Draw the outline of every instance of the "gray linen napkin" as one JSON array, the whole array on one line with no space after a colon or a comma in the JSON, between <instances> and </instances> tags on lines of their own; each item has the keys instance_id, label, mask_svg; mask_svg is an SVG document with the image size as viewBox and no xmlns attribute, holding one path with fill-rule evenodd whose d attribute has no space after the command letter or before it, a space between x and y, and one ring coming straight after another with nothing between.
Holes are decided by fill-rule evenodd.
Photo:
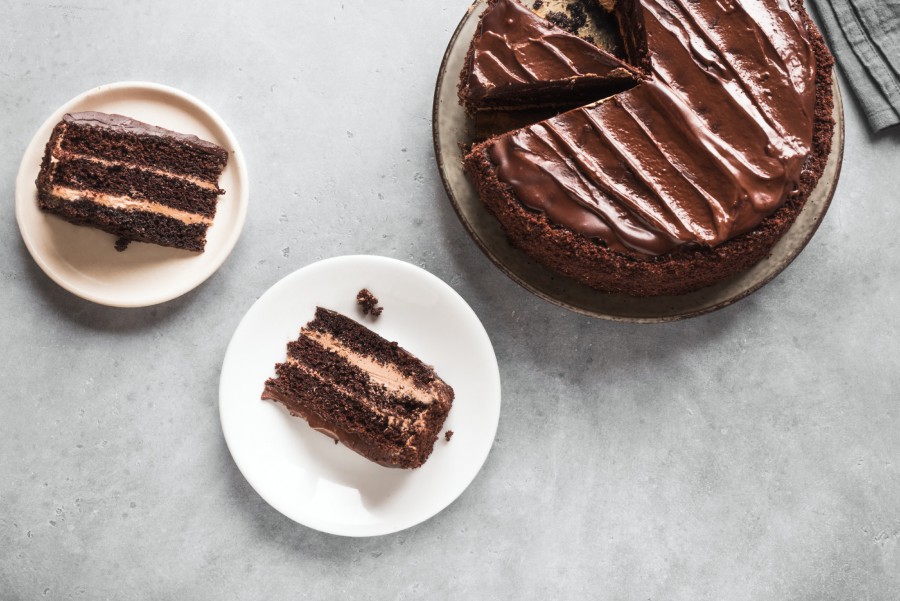
<instances>
[{"instance_id":1,"label":"gray linen napkin","mask_svg":"<svg viewBox=\"0 0 900 601\"><path fill-rule=\"evenodd\" d=\"M832 50L843 73L849 81L875 132L900 123L900 0L810 0L818 13Z\"/></svg>"}]
</instances>

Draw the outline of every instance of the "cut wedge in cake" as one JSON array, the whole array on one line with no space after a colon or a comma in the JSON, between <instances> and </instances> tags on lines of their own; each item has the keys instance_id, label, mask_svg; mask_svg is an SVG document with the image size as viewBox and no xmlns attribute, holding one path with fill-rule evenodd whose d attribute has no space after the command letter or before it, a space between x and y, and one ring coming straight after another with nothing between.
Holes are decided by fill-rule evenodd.
<instances>
[{"instance_id":1,"label":"cut wedge in cake","mask_svg":"<svg viewBox=\"0 0 900 601\"><path fill-rule=\"evenodd\" d=\"M228 161L228 152L216 144L119 115L94 112L67 114L55 127L46 148L37 182L39 207L72 223L96 228L117 236L120 240L145 242L199 252L204 251L207 231L214 221L219 196L224 193L217 183Z\"/></svg>"},{"instance_id":2,"label":"cut wedge in cake","mask_svg":"<svg viewBox=\"0 0 900 601\"><path fill-rule=\"evenodd\" d=\"M276 364L276 377L266 380L262 398L279 402L293 414L304 418L312 427L372 461L387 467L416 468L424 464L431 453L454 399L453 389L440 378L433 369L394 342L390 342L357 322L339 313L318 306L314 319L301 329L299 338L288 344L286 361Z\"/></svg>"},{"instance_id":3,"label":"cut wedge in cake","mask_svg":"<svg viewBox=\"0 0 900 601\"><path fill-rule=\"evenodd\" d=\"M474 116L484 112L507 111L560 110L587 103L633 86L641 76L637 70L607 51L553 24L515 0L490 0L489 5L483 14L466 58L459 85L459 97L469 115Z\"/></svg>"}]
</instances>

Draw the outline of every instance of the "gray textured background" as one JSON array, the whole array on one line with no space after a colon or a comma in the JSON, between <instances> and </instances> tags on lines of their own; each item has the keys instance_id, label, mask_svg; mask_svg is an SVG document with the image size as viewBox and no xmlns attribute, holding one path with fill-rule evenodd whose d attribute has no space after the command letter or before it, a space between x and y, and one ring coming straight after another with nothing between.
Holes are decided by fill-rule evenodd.
<instances>
[{"instance_id":1,"label":"gray textured background","mask_svg":"<svg viewBox=\"0 0 900 601\"><path fill-rule=\"evenodd\" d=\"M434 81L446 43L469 0L285 2L257 8L238 2L1 2L0 7L0 220L2 357L0 375L0 599L391 598L515 598L891 600L900 597L900 417L898 410L900 298L900 131L871 138L849 93L844 172L833 205L809 248L778 279L748 299L716 314L666 326L632 326L588 319L540 301L503 276L468 239L443 193L433 156L430 113ZM217 418L217 382L224 351L237 322L258 296L282 276L320 258L351 253L377 253L416 263L453 285L480 315L495 346L503 381L503 411L495 447L473 485L447 510L418 527L395 535L363 540L327 536L292 523L265 504L241 477L227 452ZM246 152L251 178L251 208L243 236L223 268L198 290L156 308L121 310L92 305L58 288L36 267L20 239L14 215L14 178L24 148L45 117L70 98L92 86L120 80L151 80L181 88L208 103L230 124Z\"/></svg>"}]
</instances>

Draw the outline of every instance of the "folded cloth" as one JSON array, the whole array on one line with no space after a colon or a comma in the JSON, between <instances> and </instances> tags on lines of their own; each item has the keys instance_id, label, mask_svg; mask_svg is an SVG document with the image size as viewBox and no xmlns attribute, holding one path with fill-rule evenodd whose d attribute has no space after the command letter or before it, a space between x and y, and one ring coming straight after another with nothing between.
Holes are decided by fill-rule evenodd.
<instances>
[{"instance_id":1,"label":"folded cloth","mask_svg":"<svg viewBox=\"0 0 900 601\"><path fill-rule=\"evenodd\" d=\"M877 131L900 123L900 0L813 0L809 3L816 8L832 50L843 73L850 83L854 93L862 106L872 128Z\"/></svg>"}]
</instances>

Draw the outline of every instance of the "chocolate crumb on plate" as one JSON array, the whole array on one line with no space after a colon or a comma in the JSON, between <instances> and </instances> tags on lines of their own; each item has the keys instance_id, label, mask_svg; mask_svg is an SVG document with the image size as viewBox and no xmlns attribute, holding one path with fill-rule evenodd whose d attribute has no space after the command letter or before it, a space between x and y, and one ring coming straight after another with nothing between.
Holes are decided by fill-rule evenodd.
<instances>
[{"instance_id":1,"label":"chocolate crumb on plate","mask_svg":"<svg viewBox=\"0 0 900 601\"><path fill-rule=\"evenodd\" d=\"M454 431L450 430L447 430L444 437L445 441L449 442L454 434Z\"/></svg>"},{"instance_id":2,"label":"chocolate crumb on plate","mask_svg":"<svg viewBox=\"0 0 900 601\"><path fill-rule=\"evenodd\" d=\"M358 303L361 307L363 314L375 317L379 316L383 312L383 307L377 306L379 301L367 288L363 288L358 293L356 298Z\"/></svg>"},{"instance_id":3,"label":"chocolate crumb on plate","mask_svg":"<svg viewBox=\"0 0 900 601\"><path fill-rule=\"evenodd\" d=\"M116 251L121 252L125 251L131 242L128 238L121 237L116 240L114 247Z\"/></svg>"}]
</instances>

